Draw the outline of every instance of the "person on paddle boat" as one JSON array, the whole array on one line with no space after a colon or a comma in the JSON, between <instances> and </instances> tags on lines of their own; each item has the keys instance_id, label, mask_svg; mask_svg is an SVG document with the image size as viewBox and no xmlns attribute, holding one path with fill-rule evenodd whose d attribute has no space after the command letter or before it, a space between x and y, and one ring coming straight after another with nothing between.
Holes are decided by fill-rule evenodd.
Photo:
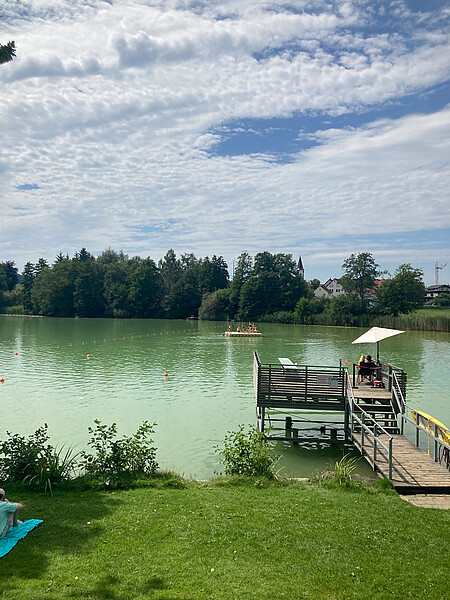
<instances>
[{"instance_id":1,"label":"person on paddle boat","mask_svg":"<svg viewBox=\"0 0 450 600\"><path fill-rule=\"evenodd\" d=\"M7 534L11 527L13 527L22 524L22 521L17 519L17 515L18 511L23 509L23 505L19 503L15 503L9 502L9 500L5 498L5 491L0 488L0 540Z\"/></svg>"}]
</instances>

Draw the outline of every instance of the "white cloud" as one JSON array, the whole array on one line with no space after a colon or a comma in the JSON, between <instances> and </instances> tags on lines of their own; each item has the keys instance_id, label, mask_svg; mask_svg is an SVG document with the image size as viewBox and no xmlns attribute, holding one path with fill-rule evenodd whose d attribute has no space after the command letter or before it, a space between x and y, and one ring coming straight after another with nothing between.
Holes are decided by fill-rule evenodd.
<instances>
[{"instance_id":1,"label":"white cloud","mask_svg":"<svg viewBox=\"0 0 450 600\"><path fill-rule=\"evenodd\" d=\"M110 246L134 253L162 255L171 245L178 250L234 256L244 248L251 250L293 248L305 240L350 235L450 227L447 204L449 184L448 155L449 110L375 122L369 126L340 130L323 128L314 135L320 145L297 154L290 164L280 164L271 155L214 156L210 154L230 120L308 114L338 115L397 100L405 94L418 92L447 81L450 64L447 32L435 13L423 27L417 23L412 37L401 30L376 34L364 31L364 4L338 3L335 10L318 2L297 3L302 10L291 12L289 2L131 2L48 2L33 0L7 9L3 37L17 40L18 58L1 69L0 109L2 137L0 255L20 262L86 246L94 252ZM39 184L39 190L17 190L18 185ZM145 238L140 228L162 227ZM405 20L414 18L401 7Z\"/></svg>"}]
</instances>

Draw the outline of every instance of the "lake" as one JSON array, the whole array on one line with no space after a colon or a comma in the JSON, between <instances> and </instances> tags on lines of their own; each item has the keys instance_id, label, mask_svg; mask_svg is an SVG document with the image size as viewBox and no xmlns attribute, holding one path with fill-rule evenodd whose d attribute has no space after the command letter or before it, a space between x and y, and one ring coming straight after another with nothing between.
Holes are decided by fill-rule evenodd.
<instances>
[{"instance_id":1,"label":"lake","mask_svg":"<svg viewBox=\"0 0 450 600\"><path fill-rule=\"evenodd\" d=\"M366 329L292 325L260 324L261 338L228 338L222 335L228 324L212 322L153 320L65 319L0 316L0 377L6 380L0 386L0 397L3 408L0 436L3 440L6 431L28 435L44 423L48 423L52 443L59 446L64 443L84 449L89 438L87 429L96 418L107 424L116 422L120 434L132 434L143 420L157 423L154 437L160 466L173 469L184 475L202 479L211 477L221 467L213 447L221 443L227 431L237 429L238 424L256 424L252 374L253 352L257 350L263 363L276 362L281 355L301 364L338 366L340 359L357 362L361 352L376 354L376 347L350 344ZM450 359L450 335L442 333L412 331L380 342L380 358L404 369L408 375L407 401L413 407L431 414L448 426L450 422L450 408L447 375ZM313 449L277 443L277 451L283 454L280 464L283 474L291 476L308 476L317 470L326 468L328 459L342 457L342 449L328 448ZM370 472L369 466L362 464L359 472Z\"/></svg>"}]
</instances>

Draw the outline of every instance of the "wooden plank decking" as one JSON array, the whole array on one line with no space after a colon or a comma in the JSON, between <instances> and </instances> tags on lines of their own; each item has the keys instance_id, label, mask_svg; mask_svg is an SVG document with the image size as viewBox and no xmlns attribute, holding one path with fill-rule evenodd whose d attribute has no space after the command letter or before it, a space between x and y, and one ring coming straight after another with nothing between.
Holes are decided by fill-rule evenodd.
<instances>
[{"instance_id":1,"label":"wooden plank decking","mask_svg":"<svg viewBox=\"0 0 450 600\"><path fill-rule=\"evenodd\" d=\"M436 462L422 450L416 446L403 435L394 435L392 443L393 455L391 484L400 493L406 494L417 493L440 493L445 494L450 493L450 472L443 466ZM389 477L388 458L388 453L378 445L376 462L373 465L373 441L365 435L363 455L375 470L385 477ZM353 442L361 452L361 433L353 433ZM378 438L388 447L388 437L383 435Z\"/></svg>"}]
</instances>

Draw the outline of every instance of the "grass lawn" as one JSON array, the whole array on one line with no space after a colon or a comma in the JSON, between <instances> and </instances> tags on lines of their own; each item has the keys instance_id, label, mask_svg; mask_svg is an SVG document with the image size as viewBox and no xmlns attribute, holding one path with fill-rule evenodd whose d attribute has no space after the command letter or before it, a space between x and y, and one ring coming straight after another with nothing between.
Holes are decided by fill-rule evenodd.
<instances>
[{"instance_id":1,"label":"grass lawn","mask_svg":"<svg viewBox=\"0 0 450 600\"><path fill-rule=\"evenodd\" d=\"M110 600L184 599L277 600L404 599L411 598L445 600L448 596L450 511L417 508L403 501L391 490L384 489L382 482L356 489L336 488L327 489L317 484L292 484L262 488L252 482L239 485L215 482L200 484L188 483L184 489L150 488L111 492L58 492L52 497L7 487L8 498L24 503L23 518L42 518L44 522L0 561L1 600L81 599Z\"/></svg>"}]
</instances>

